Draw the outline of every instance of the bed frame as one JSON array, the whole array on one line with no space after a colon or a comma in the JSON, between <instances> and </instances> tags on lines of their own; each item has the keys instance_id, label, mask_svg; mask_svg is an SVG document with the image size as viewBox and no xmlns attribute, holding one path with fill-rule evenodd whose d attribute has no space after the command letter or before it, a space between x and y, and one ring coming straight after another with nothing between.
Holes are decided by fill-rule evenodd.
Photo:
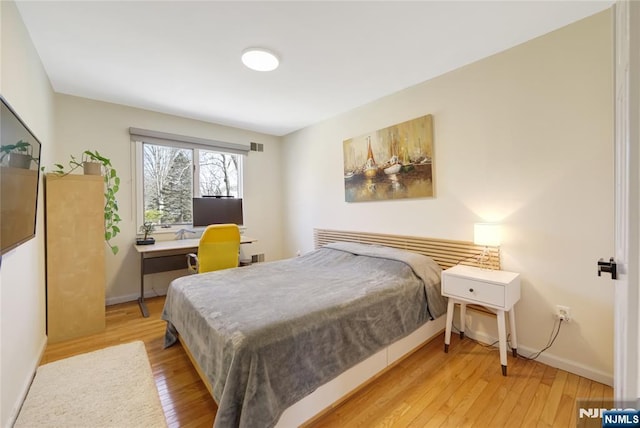
<instances>
[{"instance_id":1,"label":"bed frame","mask_svg":"<svg viewBox=\"0 0 640 428\"><path fill-rule=\"evenodd\" d=\"M291 427L304 426L309 424L344 401L362 387L379 376L441 333L445 326L445 315L428 322L406 337L392 344L331 380L285 410L275 427ZM314 241L316 249L331 242L352 242L382 245L414 252L431 257L444 269L460 264L496 269L500 269L499 247L486 247L476 245L471 242L362 232L354 232L320 229L314 229ZM181 341L183 348L212 396L212 389L185 343Z\"/></svg>"},{"instance_id":2,"label":"bed frame","mask_svg":"<svg viewBox=\"0 0 640 428\"><path fill-rule=\"evenodd\" d=\"M428 256L438 263L444 270L458 264L461 264L492 269L500 269L500 248L477 245L472 242L396 235L361 232L354 232L323 229L314 229L314 240L315 248L334 242L351 242L381 245L401 249Z\"/></svg>"}]
</instances>

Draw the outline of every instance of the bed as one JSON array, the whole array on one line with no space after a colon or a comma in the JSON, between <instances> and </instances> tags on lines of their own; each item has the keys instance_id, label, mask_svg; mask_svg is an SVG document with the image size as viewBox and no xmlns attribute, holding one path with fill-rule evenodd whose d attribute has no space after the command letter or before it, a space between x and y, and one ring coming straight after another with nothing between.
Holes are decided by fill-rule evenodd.
<instances>
[{"instance_id":1,"label":"bed","mask_svg":"<svg viewBox=\"0 0 640 428\"><path fill-rule=\"evenodd\" d=\"M437 263L431 257L395 247L387 236L384 247L343 235L341 239L331 238L333 231L316 231L316 251L292 259L180 278L172 282L168 292L162 317L168 322L164 345L169 346L179 338L218 405L214 427L263 427L299 425L443 329L446 304L439 290L442 260ZM467 257L449 249L444 256L459 261ZM464 254L472 254L479 249L465 247Z\"/></svg>"}]
</instances>

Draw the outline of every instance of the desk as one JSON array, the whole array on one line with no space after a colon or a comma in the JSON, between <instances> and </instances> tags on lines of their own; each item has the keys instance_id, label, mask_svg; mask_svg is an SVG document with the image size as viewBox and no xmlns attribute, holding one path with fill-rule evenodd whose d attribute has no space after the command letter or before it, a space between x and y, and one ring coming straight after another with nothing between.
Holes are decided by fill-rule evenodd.
<instances>
[{"instance_id":1,"label":"desk","mask_svg":"<svg viewBox=\"0 0 640 428\"><path fill-rule=\"evenodd\" d=\"M199 238L191 239L159 241L151 245L134 245L134 247L140 255L140 295L138 302L143 316L148 318L149 314L144 299L144 275L154 273L176 270L187 269L186 254L198 252ZM241 244L246 244L256 242L255 239L245 236L241 236Z\"/></svg>"}]
</instances>

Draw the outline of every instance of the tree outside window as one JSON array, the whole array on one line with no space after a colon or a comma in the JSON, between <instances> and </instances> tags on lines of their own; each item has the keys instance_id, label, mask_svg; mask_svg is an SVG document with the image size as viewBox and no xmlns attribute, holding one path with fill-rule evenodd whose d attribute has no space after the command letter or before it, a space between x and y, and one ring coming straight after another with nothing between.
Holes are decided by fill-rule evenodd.
<instances>
[{"instance_id":1,"label":"tree outside window","mask_svg":"<svg viewBox=\"0 0 640 428\"><path fill-rule=\"evenodd\" d=\"M201 196L229 196L238 197L238 155L210 151L200 150L199 157L200 161L199 176L200 180L199 187Z\"/></svg>"},{"instance_id":2,"label":"tree outside window","mask_svg":"<svg viewBox=\"0 0 640 428\"><path fill-rule=\"evenodd\" d=\"M156 145L143 143L144 167L143 175L144 211L144 221L165 226L192 224L192 197L213 196L217 195L239 197L239 155L206 150Z\"/></svg>"}]
</instances>

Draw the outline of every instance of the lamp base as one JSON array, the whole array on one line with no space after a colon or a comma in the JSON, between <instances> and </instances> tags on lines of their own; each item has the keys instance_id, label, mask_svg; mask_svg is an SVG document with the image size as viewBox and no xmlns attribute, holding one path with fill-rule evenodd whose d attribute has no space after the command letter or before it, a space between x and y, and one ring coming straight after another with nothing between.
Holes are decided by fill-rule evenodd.
<instances>
[{"instance_id":1,"label":"lamp base","mask_svg":"<svg viewBox=\"0 0 640 428\"><path fill-rule=\"evenodd\" d=\"M486 245L481 254L477 257L478 263L480 268L488 270L498 270L498 263L494 262L492 254Z\"/></svg>"}]
</instances>

